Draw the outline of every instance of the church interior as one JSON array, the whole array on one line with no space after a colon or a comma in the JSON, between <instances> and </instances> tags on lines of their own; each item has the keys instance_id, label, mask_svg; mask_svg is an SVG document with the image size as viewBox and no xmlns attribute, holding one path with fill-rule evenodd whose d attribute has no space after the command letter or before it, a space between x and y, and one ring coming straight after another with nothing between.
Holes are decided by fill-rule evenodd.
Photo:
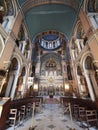
<instances>
[{"instance_id":1,"label":"church interior","mask_svg":"<svg viewBox=\"0 0 98 130\"><path fill-rule=\"evenodd\" d=\"M98 0L0 0L0 130L68 130L98 130Z\"/></svg>"}]
</instances>

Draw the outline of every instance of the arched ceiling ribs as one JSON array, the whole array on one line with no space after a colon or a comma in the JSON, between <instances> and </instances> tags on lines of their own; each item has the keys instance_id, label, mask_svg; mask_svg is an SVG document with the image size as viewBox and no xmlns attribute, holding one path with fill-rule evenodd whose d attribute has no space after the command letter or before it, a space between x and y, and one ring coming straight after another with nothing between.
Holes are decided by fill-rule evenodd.
<instances>
[{"instance_id":1,"label":"arched ceiling ribs","mask_svg":"<svg viewBox=\"0 0 98 130\"><path fill-rule=\"evenodd\" d=\"M78 4L77 0L22 0L25 1L21 3L20 0L17 1L19 2L22 9L24 13L26 12L33 7L46 4L63 4L72 8L76 10L78 9L79 3ZM81 1L82 0L80 0L80 1Z\"/></svg>"}]
</instances>

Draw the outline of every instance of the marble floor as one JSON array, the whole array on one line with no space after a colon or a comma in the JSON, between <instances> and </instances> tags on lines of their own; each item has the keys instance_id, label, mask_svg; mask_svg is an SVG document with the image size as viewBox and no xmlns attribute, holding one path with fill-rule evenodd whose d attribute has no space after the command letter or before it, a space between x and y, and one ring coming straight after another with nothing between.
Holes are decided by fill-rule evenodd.
<instances>
[{"instance_id":1,"label":"marble floor","mask_svg":"<svg viewBox=\"0 0 98 130\"><path fill-rule=\"evenodd\" d=\"M80 127L80 123L73 120L73 121L72 123L69 116L70 115L66 113L65 115L63 112L63 106L61 104L57 103L56 104L49 103L47 104L42 104L42 106L41 111L37 112L36 113L33 120L31 117L30 119L26 120L21 124L15 127L15 130L29 130L30 126L35 126L35 130L70 130L70 128L74 128L76 130L87 130L87 128L82 128ZM89 129L92 130L98 130L98 129L92 128ZM13 130L13 127L12 127L7 130Z\"/></svg>"}]
</instances>

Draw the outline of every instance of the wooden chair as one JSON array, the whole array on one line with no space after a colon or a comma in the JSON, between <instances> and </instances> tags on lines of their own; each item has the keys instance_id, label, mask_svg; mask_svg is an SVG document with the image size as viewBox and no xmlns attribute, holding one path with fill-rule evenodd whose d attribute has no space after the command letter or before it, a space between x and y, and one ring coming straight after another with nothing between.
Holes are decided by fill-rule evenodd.
<instances>
[{"instance_id":1,"label":"wooden chair","mask_svg":"<svg viewBox=\"0 0 98 130\"><path fill-rule=\"evenodd\" d=\"M10 109L9 118L9 122L10 124L9 125L14 127L15 130L15 127L17 119L17 109Z\"/></svg>"},{"instance_id":2,"label":"wooden chair","mask_svg":"<svg viewBox=\"0 0 98 130\"><path fill-rule=\"evenodd\" d=\"M80 126L83 127L83 124L86 120L86 111L85 107L79 107L79 118L78 118L80 122Z\"/></svg>"},{"instance_id":3,"label":"wooden chair","mask_svg":"<svg viewBox=\"0 0 98 130\"><path fill-rule=\"evenodd\" d=\"M79 105L75 104L73 106L73 116L77 121L79 118Z\"/></svg>"},{"instance_id":4,"label":"wooden chair","mask_svg":"<svg viewBox=\"0 0 98 130\"><path fill-rule=\"evenodd\" d=\"M64 102L63 112L64 114L69 113L69 105L67 101L65 104Z\"/></svg>"},{"instance_id":5,"label":"wooden chair","mask_svg":"<svg viewBox=\"0 0 98 130\"><path fill-rule=\"evenodd\" d=\"M35 104L35 110L38 112L42 111L41 110L41 105L40 101L36 101Z\"/></svg>"},{"instance_id":6,"label":"wooden chair","mask_svg":"<svg viewBox=\"0 0 98 130\"><path fill-rule=\"evenodd\" d=\"M31 115L32 117L32 104L30 103L28 103L26 107L26 116L28 119Z\"/></svg>"},{"instance_id":7,"label":"wooden chair","mask_svg":"<svg viewBox=\"0 0 98 130\"><path fill-rule=\"evenodd\" d=\"M96 110L86 110L86 118L87 126L88 130L90 130L90 127L93 126L98 126L97 112Z\"/></svg>"},{"instance_id":8,"label":"wooden chair","mask_svg":"<svg viewBox=\"0 0 98 130\"><path fill-rule=\"evenodd\" d=\"M26 106L24 105L23 104L20 108L20 116L21 120L23 120L24 121L26 113Z\"/></svg>"}]
</instances>

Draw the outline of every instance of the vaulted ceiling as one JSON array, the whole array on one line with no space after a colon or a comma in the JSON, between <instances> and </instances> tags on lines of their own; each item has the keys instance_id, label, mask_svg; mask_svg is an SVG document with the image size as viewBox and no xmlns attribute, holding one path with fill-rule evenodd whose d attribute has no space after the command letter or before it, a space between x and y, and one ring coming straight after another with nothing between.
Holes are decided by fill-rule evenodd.
<instances>
[{"instance_id":1,"label":"vaulted ceiling","mask_svg":"<svg viewBox=\"0 0 98 130\"><path fill-rule=\"evenodd\" d=\"M79 9L81 5L83 0L17 0L18 4L22 11L24 15L24 19L26 24L32 40L38 33L45 31L52 30L58 31L62 33L69 39L72 33L73 28L79 11Z\"/></svg>"}]
</instances>

